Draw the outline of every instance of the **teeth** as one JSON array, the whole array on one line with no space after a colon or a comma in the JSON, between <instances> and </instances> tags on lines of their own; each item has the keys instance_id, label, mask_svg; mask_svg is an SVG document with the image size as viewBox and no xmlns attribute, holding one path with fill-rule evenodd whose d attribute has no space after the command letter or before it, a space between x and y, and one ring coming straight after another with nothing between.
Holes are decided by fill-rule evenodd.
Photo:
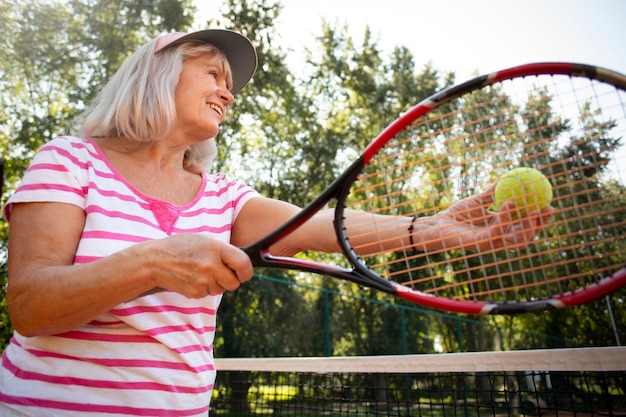
<instances>
[{"instance_id":1,"label":"teeth","mask_svg":"<svg viewBox=\"0 0 626 417\"><path fill-rule=\"evenodd\" d=\"M209 107L212 109L216 110L219 115L222 116L222 109L218 106L213 104L209 104Z\"/></svg>"}]
</instances>

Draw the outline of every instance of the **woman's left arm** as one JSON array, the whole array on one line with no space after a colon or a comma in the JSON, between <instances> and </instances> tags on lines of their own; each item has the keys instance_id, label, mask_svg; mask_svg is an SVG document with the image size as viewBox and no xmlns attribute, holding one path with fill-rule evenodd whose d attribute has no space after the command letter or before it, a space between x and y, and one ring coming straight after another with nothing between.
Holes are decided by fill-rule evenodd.
<instances>
[{"instance_id":1,"label":"woman's left arm","mask_svg":"<svg viewBox=\"0 0 626 417\"><path fill-rule=\"evenodd\" d=\"M524 218L517 220L512 218L513 202L506 202L498 213L488 209L493 202L493 186L484 192L461 200L436 215L413 219L403 216L386 216L354 211L345 211L345 225L352 244L362 254L403 249L426 251L459 248L481 251L519 248L527 246L543 228L555 209L548 207L541 212L531 211ZM240 247L253 243L272 231L297 214L302 209L291 204L276 200L259 197L251 200L245 205L233 226L231 243ZM271 251L274 255L289 256L304 250L312 250L326 252L336 252L340 250L333 224L335 209L327 209L319 212L299 228L272 247Z\"/></svg>"}]
</instances>

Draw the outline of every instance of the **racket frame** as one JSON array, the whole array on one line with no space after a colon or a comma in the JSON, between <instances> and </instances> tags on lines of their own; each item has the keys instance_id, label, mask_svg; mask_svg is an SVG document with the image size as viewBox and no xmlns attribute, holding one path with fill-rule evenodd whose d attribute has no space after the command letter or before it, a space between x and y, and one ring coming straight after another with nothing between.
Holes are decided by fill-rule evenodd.
<instances>
[{"instance_id":1,"label":"racket frame","mask_svg":"<svg viewBox=\"0 0 626 417\"><path fill-rule=\"evenodd\" d=\"M379 276L362 263L349 244L344 225L344 214L345 202L353 183L372 159L388 142L409 125L434 109L466 93L509 79L545 74L564 75L586 78L606 82L626 92L626 77L611 70L584 64L556 62L541 62L522 65L480 76L443 90L418 103L385 128L364 150L362 154L314 200L291 219L275 230L256 242L243 248L255 267L295 270L331 276L395 295L407 301L424 306L444 310L476 315L497 314L515 314L560 309L592 301L615 291L626 284L626 265L610 276L583 288L546 299L492 303L479 301L451 299L418 291ZM343 253L352 265L353 269L297 258L270 255L269 247L294 231L327 205L332 200L336 200L334 226L338 241Z\"/></svg>"}]
</instances>

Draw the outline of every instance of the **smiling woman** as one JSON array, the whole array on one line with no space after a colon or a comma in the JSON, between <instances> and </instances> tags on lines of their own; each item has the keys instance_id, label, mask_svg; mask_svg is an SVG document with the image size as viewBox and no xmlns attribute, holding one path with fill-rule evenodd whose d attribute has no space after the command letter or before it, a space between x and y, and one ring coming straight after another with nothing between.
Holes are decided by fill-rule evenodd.
<instances>
[{"instance_id":1,"label":"smiling woman","mask_svg":"<svg viewBox=\"0 0 626 417\"><path fill-rule=\"evenodd\" d=\"M146 415L206 415L215 374L212 355L215 315L223 291L235 289L253 275L249 258L231 243L233 223L259 195L246 185L222 175L207 173L215 148L214 139L235 93L245 86L256 69L256 51L248 39L238 33L222 30L208 30L187 34L169 34L145 44L121 67L78 121L77 135L55 138L42 147L4 211L11 227L9 266L10 289L7 295L13 328L17 331L4 353L0 375L0 415L10 411L19 415ZM66 388L69 379L74 388L70 394ZM230 61L240 64L231 70Z\"/></svg>"}]
</instances>

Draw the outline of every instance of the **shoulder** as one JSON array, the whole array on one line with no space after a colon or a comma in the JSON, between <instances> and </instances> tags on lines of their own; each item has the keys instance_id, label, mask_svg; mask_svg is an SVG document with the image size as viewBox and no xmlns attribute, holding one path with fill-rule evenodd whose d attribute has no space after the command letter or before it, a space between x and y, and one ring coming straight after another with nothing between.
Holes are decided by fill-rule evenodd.
<instances>
[{"instance_id":1,"label":"shoulder","mask_svg":"<svg viewBox=\"0 0 626 417\"><path fill-rule=\"evenodd\" d=\"M5 205L5 217L9 218L11 207L14 203L33 202L54 202L72 204L83 208L89 182L88 168L91 164L92 152L89 148L88 143L79 138L68 136L61 136L53 139L44 144L35 155L18 186Z\"/></svg>"},{"instance_id":2,"label":"shoulder","mask_svg":"<svg viewBox=\"0 0 626 417\"><path fill-rule=\"evenodd\" d=\"M92 149L93 146L89 140L73 136L57 136L44 144L41 148L40 151L48 149L54 149L54 148L70 150L72 149L79 150L83 150L91 147Z\"/></svg>"},{"instance_id":3,"label":"shoulder","mask_svg":"<svg viewBox=\"0 0 626 417\"><path fill-rule=\"evenodd\" d=\"M236 218L243 207L247 203L252 199L259 196L258 192L244 182L233 178L221 173L215 174L205 174L205 182L204 197L213 200L219 204L228 206L234 209L234 217Z\"/></svg>"},{"instance_id":4,"label":"shoulder","mask_svg":"<svg viewBox=\"0 0 626 417\"><path fill-rule=\"evenodd\" d=\"M72 136L59 136L45 143L38 151L33 161L50 159L57 160L62 160L67 163L74 163L78 164L87 160L92 159L97 157L97 152L93 143L88 140Z\"/></svg>"},{"instance_id":5,"label":"shoulder","mask_svg":"<svg viewBox=\"0 0 626 417\"><path fill-rule=\"evenodd\" d=\"M231 177L222 173L217 173L215 174L205 174L206 180L206 190L217 195L235 196L236 195L254 193L252 194L258 195L258 193L251 187L244 182Z\"/></svg>"}]
</instances>

